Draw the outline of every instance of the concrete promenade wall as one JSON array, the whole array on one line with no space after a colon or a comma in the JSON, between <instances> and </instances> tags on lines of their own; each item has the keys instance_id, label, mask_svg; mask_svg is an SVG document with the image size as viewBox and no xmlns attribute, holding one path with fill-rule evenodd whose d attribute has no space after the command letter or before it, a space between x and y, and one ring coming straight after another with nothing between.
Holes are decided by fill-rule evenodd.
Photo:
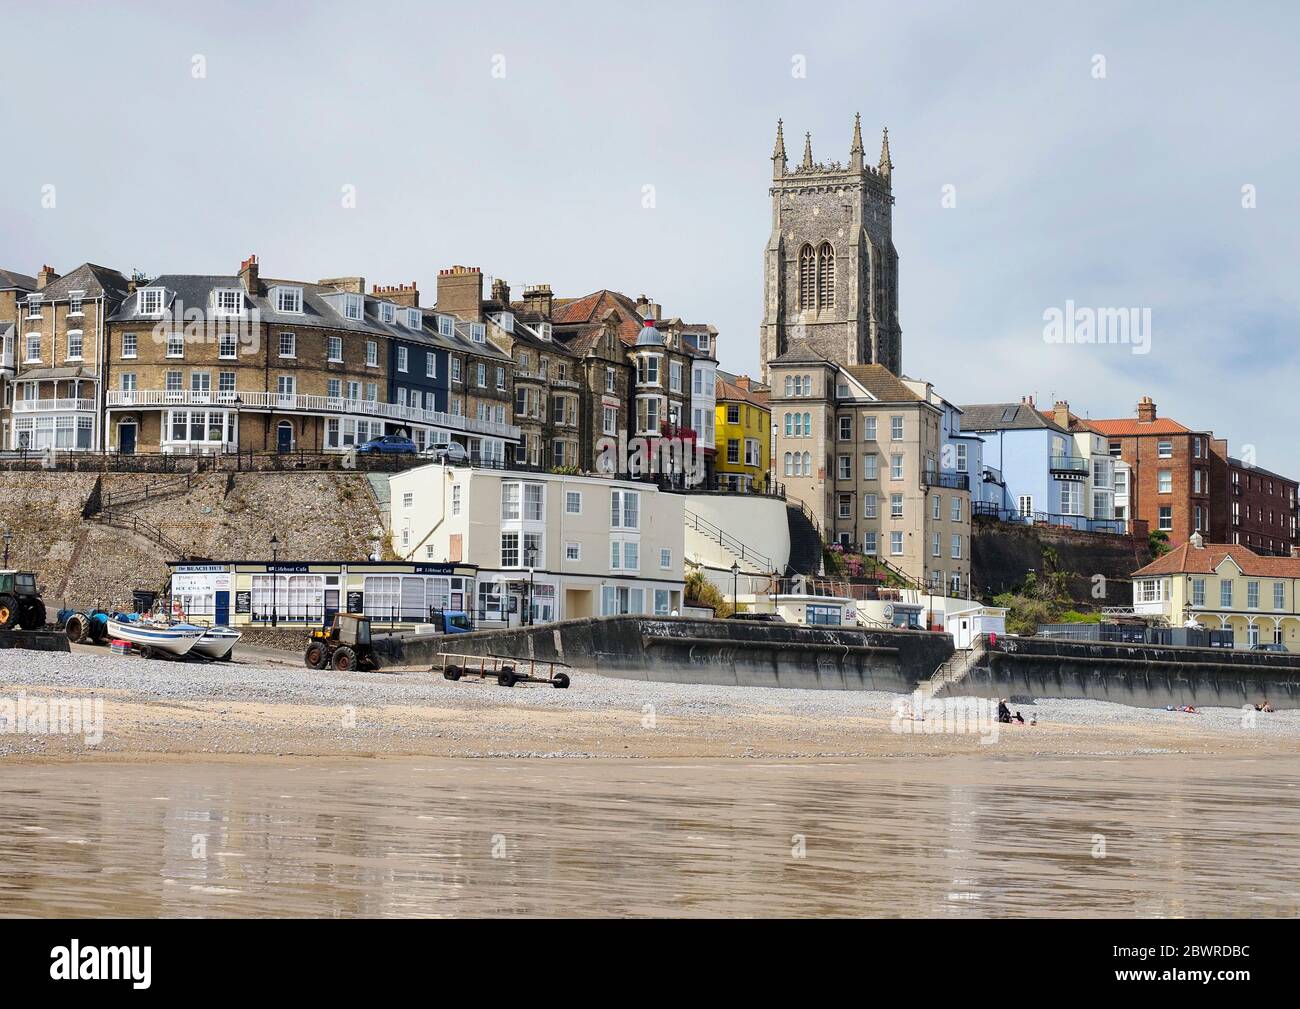
<instances>
[{"instance_id":1,"label":"concrete promenade wall","mask_svg":"<svg viewBox=\"0 0 1300 1009\"><path fill-rule=\"evenodd\" d=\"M432 665L441 649L476 655L491 654L564 661L575 667L621 677L670 682L823 689L878 690L909 693L921 679L928 677L952 652L951 636L911 631L867 631L856 629L685 618L655 618L624 616L564 621L535 627L447 636L414 636L383 645L387 664Z\"/></svg>"},{"instance_id":2,"label":"concrete promenade wall","mask_svg":"<svg viewBox=\"0 0 1300 1009\"><path fill-rule=\"evenodd\" d=\"M1198 706L1237 706L1267 699L1277 708L1300 708L1300 655L1199 648L1173 647L1029 638L1003 638L960 683L944 691L956 694L1026 699L1038 697L1089 698L1147 707L1190 704Z\"/></svg>"}]
</instances>

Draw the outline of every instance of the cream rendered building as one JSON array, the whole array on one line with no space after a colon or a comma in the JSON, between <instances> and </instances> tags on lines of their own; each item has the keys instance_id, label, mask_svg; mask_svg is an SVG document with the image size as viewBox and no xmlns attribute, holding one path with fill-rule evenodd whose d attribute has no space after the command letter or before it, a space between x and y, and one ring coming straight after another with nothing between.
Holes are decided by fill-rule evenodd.
<instances>
[{"instance_id":1,"label":"cream rendered building","mask_svg":"<svg viewBox=\"0 0 1300 1009\"><path fill-rule=\"evenodd\" d=\"M1164 618L1172 627L1186 626L1190 620L1211 630L1232 629L1237 649L1278 643L1293 652L1300 652L1300 557L1263 557L1241 545L1206 543L1195 533L1190 540L1133 573L1133 609L1139 615Z\"/></svg>"},{"instance_id":2,"label":"cream rendered building","mask_svg":"<svg viewBox=\"0 0 1300 1009\"><path fill-rule=\"evenodd\" d=\"M406 560L477 565L478 570L474 616L484 626L517 625L531 618L536 622L630 613L665 615L680 611L683 597L684 507L681 495L660 492L655 484L637 481L432 464L390 476L390 526L395 553Z\"/></svg>"},{"instance_id":3,"label":"cream rendered building","mask_svg":"<svg viewBox=\"0 0 1300 1009\"><path fill-rule=\"evenodd\" d=\"M787 497L804 503L814 517L826 542L837 542L900 571L915 584L960 597L970 592L970 476L942 469L943 416L952 407L926 383L898 378L881 365L839 365L800 345L770 363L772 419L775 431L774 479L785 484Z\"/></svg>"}]
</instances>

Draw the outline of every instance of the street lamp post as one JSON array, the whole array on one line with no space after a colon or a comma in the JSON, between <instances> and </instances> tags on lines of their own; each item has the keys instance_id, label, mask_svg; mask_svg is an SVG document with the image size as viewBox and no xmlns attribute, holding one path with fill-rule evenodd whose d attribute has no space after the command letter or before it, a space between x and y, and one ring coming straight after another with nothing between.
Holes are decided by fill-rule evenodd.
<instances>
[{"instance_id":1,"label":"street lamp post","mask_svg":"<svg viewBox=\"0 0 1300 1009\"><path fill-rule=\"evenodd\" d=\"M778 612L779 590L779 573L774 569L771 573L771 585L772 607L773 614Z\"/></svg>"},{"instance_id":2,"label":"street lamp post","mask_svg":"<svg viewBox=\"0 0 1300 1009\"><path fill-rule=\"evenodd\" d=\"M237 470L242 471L242 458L240 446L241 426L240 422L243 403L242 397L236 395L233 401L236 414L235 437L235 448L237 460Z\"/></svg>"},{"instance_id":3,"label":"street lamp post","mask_svg":"<svg viewBox=\"0 0 1300 1009\"><path fill-rule=\"evenodd\" d=\"M271 624L273 627L278 626L277 591L277 585L278 577L277 573L278 549L279 541L277 536L273 533L270 543L273 556L271 568L272 586L272 605Z\"/></svg>"},{"instance_id":4,"label":"street lamp post","mask_svg":"<svg viewBox=\"0 0 1300 1009\"><path fill-rule=\"evenodd\" d=\"M525 553L525 562L528 566L529 582L526 617L526 623L530 626L534 624L533 604L535 589L535 568L537 561L537 548L528 548Z\"/></svg>"},{"instance_id":5,"label":"street lamp post","mask_svg":"<svg viewBox=\"0 0 1300 1009\"><path fill-rule=\"evenodd\" d=\"M733 613L738 612L738 581L739 567L738 562L733 562L731 569L733 576Z\"/></svg>"}]
</instances>

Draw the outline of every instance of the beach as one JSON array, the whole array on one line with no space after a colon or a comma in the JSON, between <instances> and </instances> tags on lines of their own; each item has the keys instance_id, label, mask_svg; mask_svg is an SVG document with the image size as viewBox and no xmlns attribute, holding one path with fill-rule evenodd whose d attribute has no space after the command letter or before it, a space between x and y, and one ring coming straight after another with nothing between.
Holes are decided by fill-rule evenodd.
<instances>
[{"instance_id":1,"label":"beach","mask_svg":"<svg viewBox=\"0 0 1300 1009\"><path fill-rule=\"evenodd\" d=\"M1300 754L1300 710L1247 715L1235 708L1204 709L1196 715L1089 700L1013 699L1011 708L1024 714L1026 724L1000 725L995 732L935 731L898 714L909 698L891 693L680 684L616 678L577 668L567 691L536 683L504 689L491 680L450 682L426 669L342 673L306 669L295 654L245 649L236 662L207 664L146 660L80 647L71 654L0 651L0 698L80 701L86 711L102 710L102 739L92 732L17 732L0 727L0 758L8 762L78 758L101 759L382 756L632 759L689 758L810 759L901 756L1006 755L1072 756L1177 753L1259 756Z\"/></svg>"}]
</instances>

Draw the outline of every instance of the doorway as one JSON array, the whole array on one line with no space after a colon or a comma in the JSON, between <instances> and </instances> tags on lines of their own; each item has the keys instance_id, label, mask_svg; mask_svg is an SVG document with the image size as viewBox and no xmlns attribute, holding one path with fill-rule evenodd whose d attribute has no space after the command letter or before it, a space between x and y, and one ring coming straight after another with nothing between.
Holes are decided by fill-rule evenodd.
<instances>
[{"instance_id":1,"label":"doorway","mask_svg":"<svg viewBox=\"0 0 1300 1009\"><path fill-rule=\"evenodd\" d=\"M277 452L282 453L287 453L293 451L293 430L292 423L288 421L281 421L277 427Z\"/></svg>"},{"instance_id":2,"label":"doorway","mask_svg":"<svg viewBox=\"0 0 1300 1009\"><path fill-rule=\"evenodd\" d=\"M133 421L123 421L119 426L118 446L120 454L135 454L137 441L137 424Z\"/></svg>"}]
</instances>

